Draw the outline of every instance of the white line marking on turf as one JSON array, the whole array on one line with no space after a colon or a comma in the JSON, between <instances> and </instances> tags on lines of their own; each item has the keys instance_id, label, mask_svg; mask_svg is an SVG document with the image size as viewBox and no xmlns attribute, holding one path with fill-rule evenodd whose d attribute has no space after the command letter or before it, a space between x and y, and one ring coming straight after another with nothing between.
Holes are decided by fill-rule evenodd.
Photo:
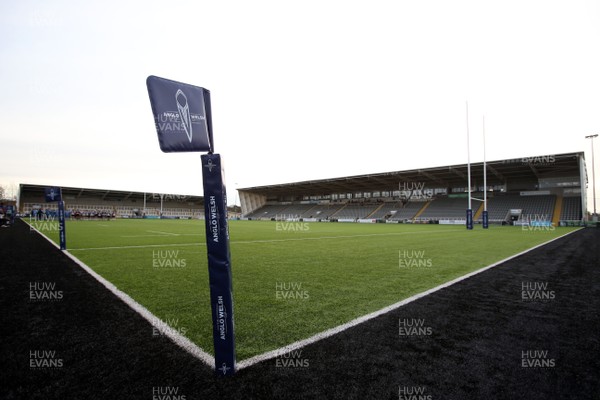
<instances>
[{"instance_id":1,"label":"white line marking on turf","mask_svg":"<svg viewBox=\"0 0 600 400\"><path fill-rule=\"evenodd\" d=\"M120 290L113 284L104 278L68 251L63 251L64 254L70 258L83 269L111 292L127 305L150 323L153 327L158 329L161 333L169 338L177 345L212 368L213 370L215 366L215 361L214 357L206 352L186 337L182 335L175 329L163 329L168 325L153 314L146 308L137 302L128 295ZM32 228L53 245L60 250L60 246L34 227Z\"/></svg>"},{"instance_id":2,"label":"white line marking on turf","mask_svg":"<svg viewBox=\"0 0 600 400\"><path fill-rule=\"evenodd\" d=\"M176 236L180 236L179 234L173 233L168 232L158 231L147 230L146 232L153 233L162 234L160 235Z\"/></svg>"},{"instance_id":3,"label":"white line marking on turf","mask_svg":"<svg viewBox=\"0 0 600 400\"><path fill-rule=\"evenodd\" d=\"M240 244L251 243L273 243L277 242L298 241L312 240L335 239L367 237L392 236L402 235L417 234L437 233L441 233L463 231L462 229L460 230L450 230L430 231L418 232L420 231L400 232L395 232L375 234L346 235L334 236L329 236L311 237L301 238L279 239L252 240L250 241L233 241L229 243L233 243Z\"/></svg>"},{"instance_id":4,"label":"white line marking on turf","mask_svg":"<svg viewBox=\"0 0 600 400\"><path fill-rule=\"evenodd\" d=\"M94 248L79 248L69 249L69 251L78 251L101 250L108 250L129 249L137 249L137 248L141 249L145 248L162 247L168 247L179 246L183 247L188 246L206 246L206 243L184 243L182 244L167 244L145 245L141 245L119 246L100 247Z\"/></svg>"},{"instance_id":5,"label":"white line marking on turf","mask_svg":"<svg viewBox=\"0 0 600 400\"><path fill-rule=\"evenodd\" d=\"M152 237L167 237L171 235L157 234L150 234L148 235L123 235L119 237L126 238L135 238Z\"/></svg>"},{"instance_id":6,"label":"white line marking on turf","mask_svg":"<svg viewBox=\"0 0 600 400\"><path fill-rule=\"evenodd\" d=\"M416 300L460 282L504 263L508 261L521 256L529 252L575 232L580 229L577 229L526 250L497 262L482 268L435 287L369 314L365 315L333 328L324 331L310 337L279 348L238 362L236 366L237 370L243 369L264 361L275 358L279 356L301 348L344 331L365 322L399 308Z\"/></svg>"},{"instance_id":7,"label":"white line marking on turf","mask_svg":"<svg viewBox=\"0 0 600 400\"><path fill-rule=\"evenodd\" d=\"M167 235L163 234L143 235L123 235L119 237L126 238L132 238L151 237L164 237L173 235L176 236L202 236L202 234L198 234L194 233L195 234L169 234Z\"/></svg>"},{"instance_id":8,"label":"white line marking on turf","mask_svg":"<svg viewBox=\"0 0 600 400\"><path fill-rule=\"evenodd\" d=\"M362 237L392 236L403 235L441 233L463 231L462 229L460 230L451 230L429 231L421 232L417 231L403 232L397 232L378 234L343 235L339 236L330 236L310 237L300 238L278 239L251 240L245 241L230 241L230 244L242 244L265 243L271 243L295 241L320 240L329 239L338 239ZM187 243L185 244L171 244L149 245L114 246L107 247L85 248L78 248L70 249L70 251L97 250L110 250L119 249L142 248L160 247L179 246L191 246L198 245L205 246L205 243ZM160 236L164 235L137 235L135 236L121 236L124 237L137 237Z\"/></svg>"}]
</instances>

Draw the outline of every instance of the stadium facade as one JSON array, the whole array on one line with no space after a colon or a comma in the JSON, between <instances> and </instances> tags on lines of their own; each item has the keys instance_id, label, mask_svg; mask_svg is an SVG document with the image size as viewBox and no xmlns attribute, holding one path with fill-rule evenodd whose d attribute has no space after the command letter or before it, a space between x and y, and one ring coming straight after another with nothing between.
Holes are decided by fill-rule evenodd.
<instances>
[{"instance_id":1,"label":"stadium facade","mask_svg":"<svg viewBox=\"0 0 600 400\"><path fill-rule=\"evenodd\" d=\"M62 187L62 195L66 205L67 214L79 217L90 218L115 217L120 218L182 218L186 219L199 218L204 218L203 196L182 195L138 192L117 190ZM19 213L23 215L28 215L40 209L52 212L56 210L56 203L45 203L44 190L47 185L20 184L17 202Z\"/></svg>"},{"instance_id":2,"label":"stadium facade","mask_svg":"<svg viewBox=\"0 0 600 400\"><path fill-rule=\"evenodd\" d=\"M434 223L464 223L468 199L468 164L371 174L238 189L241 203L242 217L249 219L299 219L311 221ZM487 190L486 194L490 223L524 224L533 221L552 221L553 225L583 222L587 218L586 189L588 183L584 152L536 156L486 162ZM482 200L484 191L483 166L481 162L471 164L471 190L473 198ZM484 202L475 200L473 204L474 219L480 223Z\"/></svg>"},{"instance_id":3,"label":"stadium facade","mask_svg":"<svg viewBox=\"0 0 600 400\"><path fill-rule=\"evenodd\" d=\"M399 171L263 186L238 189L241 206L241 215L238 207L230 207L228 216L254 220L299 219L306 221L378 222L395 223L449 223L464 224L468 198L467 164L456 165ZM490 223L528 223L532 220L551 221L554 225L584 222L587 216L586 190L588 184L584 152L536 156L487 162L487 201ZM83 217L152 218L177 218L204 219L203 196L150 193L118 190L62 187L63 195L68 213ZM20 184L17 202L19 214L26 216L39 209L55 211L56 204L44 202L44 185ZM472 198L481 200L483 196L483 163L471 163ZM473 211L475 221L480 222L484 203L474 200Z\"/></svg>"}]
</instances>

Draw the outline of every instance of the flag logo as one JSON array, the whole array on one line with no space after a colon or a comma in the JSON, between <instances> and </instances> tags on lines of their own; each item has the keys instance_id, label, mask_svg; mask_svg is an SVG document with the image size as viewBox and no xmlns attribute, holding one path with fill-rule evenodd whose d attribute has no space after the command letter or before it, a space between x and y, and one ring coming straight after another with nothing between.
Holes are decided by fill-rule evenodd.
<instances>
[{"instance_id":1,"label":"flag logo","mask_svg":"<svg viewBox=\"0 0 600 400\"><path fill-rule=\"evenodd\" d=\"M192 126L191 117L188 104L187 98L181 89L178 89L175 96L179 113L180 118L190 143L192 142Z\"/></svg>"}]
</instances>

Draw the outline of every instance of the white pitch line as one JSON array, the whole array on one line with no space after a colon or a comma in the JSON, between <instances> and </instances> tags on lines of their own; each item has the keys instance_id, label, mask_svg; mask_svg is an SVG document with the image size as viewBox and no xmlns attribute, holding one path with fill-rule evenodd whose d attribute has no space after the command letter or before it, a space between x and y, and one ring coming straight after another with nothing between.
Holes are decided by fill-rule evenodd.
<instances>
[{"instance_id":1,"label":"white pitch line","mask_svg":"<svg viewBox=\"0 0 600 400\"><path fill-rule=\"evenodd\" d=\"M329 236L311 237L301 238L279 239L251 240L253 241L233 241L229 243L241 244L250 243L265 243L278 242L299 241L312 240L335 239L367 237L392 236L403 235L416 234L437 233L441 233L462 231L464 230L441 230L439 231L430 231L420 232L416 231L406 232L397 232L374 234L347 235L335 236Z\"/></svg>"},{"instance_id":2,"label":"white pitch line","mask_svg":"<svg viewBox=\"0 0 600 400\"><path fill-rule=\"evenodd\" d=\"M320 240L331 239L338 239L364 237L393 236L415 234L421 234L442 233L463 231L462 229L460 230L445 230L420 232L416 231L406 232L397 232L377 234L346 235L338 236L329 236L311 237L299 238L277 239L252 240L244 241L230 241L230 244L242 244L265 243L290 242L295 241ZM140 248L183 246L191 246L198 245L205 246L205 243L187 243L185 244L171 244L149 245L114 246L107 247L85 248L78 248L70 249L70 251L107 250L121 249ZM127 236L130 237L137 237L158 236L160 235L140 235L136 236Z\"/></svg>"},{"instance_id":3,"label":"white pitch line","mask_svg":"<svg viewBox=\"0 0 600 400\"><path fill-rule=\"evenodd\" d=\"M145 245L118 246L99 247L93 248L79 248L69 249L69 251L79 251L100 250L108 250L131 249L141 249L145 248L166 247L172 247L176 246L180 247L189 246L206 246L206 243L184 243L182 244L167 244Z\"/></svg>"},{"instance_id":4,"label":"white pitch line","mask_svg":"<svg viewBox=\"0 0 600 400\"><path fill-rule=\"evenodd\" d=\"M153 235L123 235L119 237L126 238L132 238L151 237L161 237L172 236L170 235L160 234L157 234ZM176 236L203 236L202 234L198 234L195 233L191 234L173 234Z\"/></svg>"},{"instance_id":5,"label":"white pitch line","mask_svg":"<svg viewBox=\"0 0 600 400\"><path fill-rule=\"evenodd\" d=\"M175 236L179 236L179 234L167 232L161 231L156 231L148 230L145 232L161 234L162 235Z\"/></svg>"},{"instance_id":6,"label":"white pitch line","mask_svg":"<svg viewBox=\"0 0 600 400\"><path fill-rule=\"evenodd\" d=\"M70 258L83 269L105 287L133 310L149 322L155 328L165 336L166 336L177 345L213 369L215 368L215 361L214 357L195 344L186 337L182 335L175 329L163 329L168 325L159 318L153 314L146 308L137 302L128 295L120 290L113 284L104 278L84 263L66 250L62 252ZM60 246L34 227L32 228L53 245L60 250Z\"/></svg>"},{"instance_id":7,"label":"white pitch line","mask_svg":"<svg viewBox=\"0 0 600 400\"><path fill-rule=\"evenodd\" d=\"M119 237L124 238L135 238L154 237L167 237L171 235L157 234L153 234L155 235L150 234L148 235L123 235Z\"/></svg>"},{"instance_id":8,"label":"white pitch line","mask_svg":"<svg viewBox=\"0 0 600 400\"><path fill-rule=\"evenodd\" d=\"M260 362L275 358L279 356L304 347L311 344L332 336L365 322L399 308L416 300L460 282L504 263L508 261L521 256L529 252L575 232L580 229L577 229L526 250L497 262L477 270L435 287L369 314L365 315L333 328L324 331L310 337L279 348L241 361L236 364L237 370L247 368Z\"/></svg>"}]
</instances>

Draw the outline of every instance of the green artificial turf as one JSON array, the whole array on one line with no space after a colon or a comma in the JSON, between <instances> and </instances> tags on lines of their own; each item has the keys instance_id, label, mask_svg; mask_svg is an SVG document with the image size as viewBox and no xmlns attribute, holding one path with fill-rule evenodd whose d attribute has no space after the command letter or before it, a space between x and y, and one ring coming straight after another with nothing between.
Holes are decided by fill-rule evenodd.
<instances>
[{"instance_id":1,"label":"green artificial turf","mask_svg":"<svg viewBox=\"0 0 600 400\"><path fill-rule=\"evenodd\" d=\"M468 232L464 226L428 225L230 221L237 356L239 361L308 337L389 305L569 232L573 228L528 228L492 226L487 231L478 226ZM160 318L185 335L209 353L213 353L207 262L203 220L115 220L111 221L67 221L67 250ZM58 236L56 225L40 226L40 230L57 242Z\"/></svg>"}]
</instances>

